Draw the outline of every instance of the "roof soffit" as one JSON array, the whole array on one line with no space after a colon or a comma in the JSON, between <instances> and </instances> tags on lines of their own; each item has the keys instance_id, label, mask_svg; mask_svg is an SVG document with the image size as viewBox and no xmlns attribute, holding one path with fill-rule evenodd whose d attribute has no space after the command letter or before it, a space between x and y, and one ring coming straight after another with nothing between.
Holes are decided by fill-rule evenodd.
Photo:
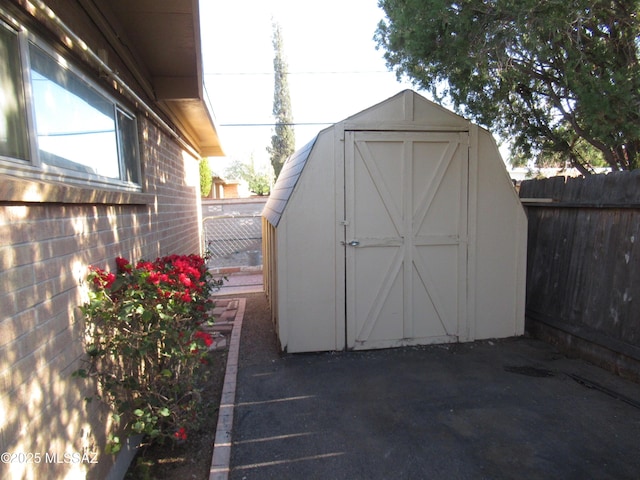
<instances>
[{"instance_id":1,"label":"roof soffit","mask_svg":"<svg viewBox=\"0 0 640 480\"><path fill-rule=\"evenodd\" d=\"M136 63L135 68L142 74L154 97L163 111L168 114L202 156L219 156L223 155L213 116L213 111L206 98L203 85L200 27L198 0L110 0L107 5L98 7L107 18L115 18L116 34ZM81 0L85 2L95 2L95 0Z\"/></svg>"},{"instance_id":2,"label":"roof soffit","mask_svg":"<svg viewBox=\"0 0 640 480\"><path fill-rule=\"evenodd\" d=\"M202 98L202 68L199 19L199 12L197 0L140 0L133 2L129 0L110 0L109 7L118 20L133 48L142 60L151 78L157 99L162 100L192 98Z\"/></svg>"}]
</instances>

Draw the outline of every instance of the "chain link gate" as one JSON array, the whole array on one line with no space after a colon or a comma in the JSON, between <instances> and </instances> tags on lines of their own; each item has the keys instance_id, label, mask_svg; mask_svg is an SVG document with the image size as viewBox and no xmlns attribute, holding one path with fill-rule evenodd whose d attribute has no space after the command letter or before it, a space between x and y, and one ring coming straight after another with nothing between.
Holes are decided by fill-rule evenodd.
<instances>
[{"instance_id":1,"label":"chain link gate","mask_svg":"<svg viewBox=\"0 0 640 480\"><path fill-rule=\"evenodd\" d=\"M205 243L205 249L211 254L207 265L212 269L228 267L257 266L262 265L262 254L261 250L262 238L261 215L224 215L207 217L203 218L203 227Z\"/></svg>"}]
</instances>

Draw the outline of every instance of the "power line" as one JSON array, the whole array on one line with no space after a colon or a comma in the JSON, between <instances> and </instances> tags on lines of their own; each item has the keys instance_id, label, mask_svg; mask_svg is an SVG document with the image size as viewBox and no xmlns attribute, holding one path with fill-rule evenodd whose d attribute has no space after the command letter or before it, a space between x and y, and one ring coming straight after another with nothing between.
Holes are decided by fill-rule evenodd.
<instances>
[{"instance_id":1,"label":"power line","mask_svg":"<svg viewBox=\"0 0 640 480\"><path fill-rule=\"evenodd\" d=\"M363 74L367 75L378 74L387 74L393 72L374 70L372 71L312 71L290 72L286 72L287 75L352 75L354 74L359 75ZM274 72L210 72L203 75L208 76L255 76L274 75Z\"/></svg>"},{"instance_id":2,"label":"power line","mask_svg":"<svg viewBox=\"0 0 640 480\"><path fill-rule=\"evenodd\" d=\"M283 123L279 123L274 122L270 123L236 123L220 124L219 127L257 127L290 126L313 126L332 125L337 122L303 122Z\"/></svg>"}]
</instances>

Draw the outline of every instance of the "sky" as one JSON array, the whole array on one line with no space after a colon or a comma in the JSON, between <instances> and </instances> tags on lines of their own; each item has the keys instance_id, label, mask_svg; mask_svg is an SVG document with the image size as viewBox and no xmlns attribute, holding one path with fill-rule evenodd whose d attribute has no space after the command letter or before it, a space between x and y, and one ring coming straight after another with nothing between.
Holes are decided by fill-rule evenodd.
<instances>
[{"instance_id":1,"label":"sky","mask_svg":"<svg viewBox=\"0 0 640 480\"><path fill-rule=\"evenodd\" d=\"M407 81L401 84L386 66L382 50L377 50L373 38L377 25L385 14L377 5L377 0L324 0L320 2L307 2L299 0L200 0L200 7L204 81L213 110L223 148L228 158L249 161L252 157L258 165L270 163L267 151L273 131L273 70L272 19L280 25L283 38L283 50L289 69L289 85L294 123L314 125L295 125L296 150L306 144L321 130L390 97L407 88L415 88ZM221 174L228 162L212 159L214 172Z\"/></svg>"}]
</instances>

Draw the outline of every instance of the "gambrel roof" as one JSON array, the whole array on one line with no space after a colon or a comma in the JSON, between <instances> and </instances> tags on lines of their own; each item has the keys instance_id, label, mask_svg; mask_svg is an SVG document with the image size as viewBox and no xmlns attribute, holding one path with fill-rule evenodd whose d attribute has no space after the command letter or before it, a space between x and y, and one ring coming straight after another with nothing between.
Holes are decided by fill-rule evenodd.
<instances>
[{"instance_id":1,"label":"gambrel roof","mask_svg":"<svg viewBox=\"0 0 640 480\"><path fill-rule=\"evenodd\" d=\"M317 136L303 147L292 154L285 162L275 185L263 210L262 214L273 226L277 226L288 201L295 187L307 161L317 138Z\"/></svg>"}]
</instances>

